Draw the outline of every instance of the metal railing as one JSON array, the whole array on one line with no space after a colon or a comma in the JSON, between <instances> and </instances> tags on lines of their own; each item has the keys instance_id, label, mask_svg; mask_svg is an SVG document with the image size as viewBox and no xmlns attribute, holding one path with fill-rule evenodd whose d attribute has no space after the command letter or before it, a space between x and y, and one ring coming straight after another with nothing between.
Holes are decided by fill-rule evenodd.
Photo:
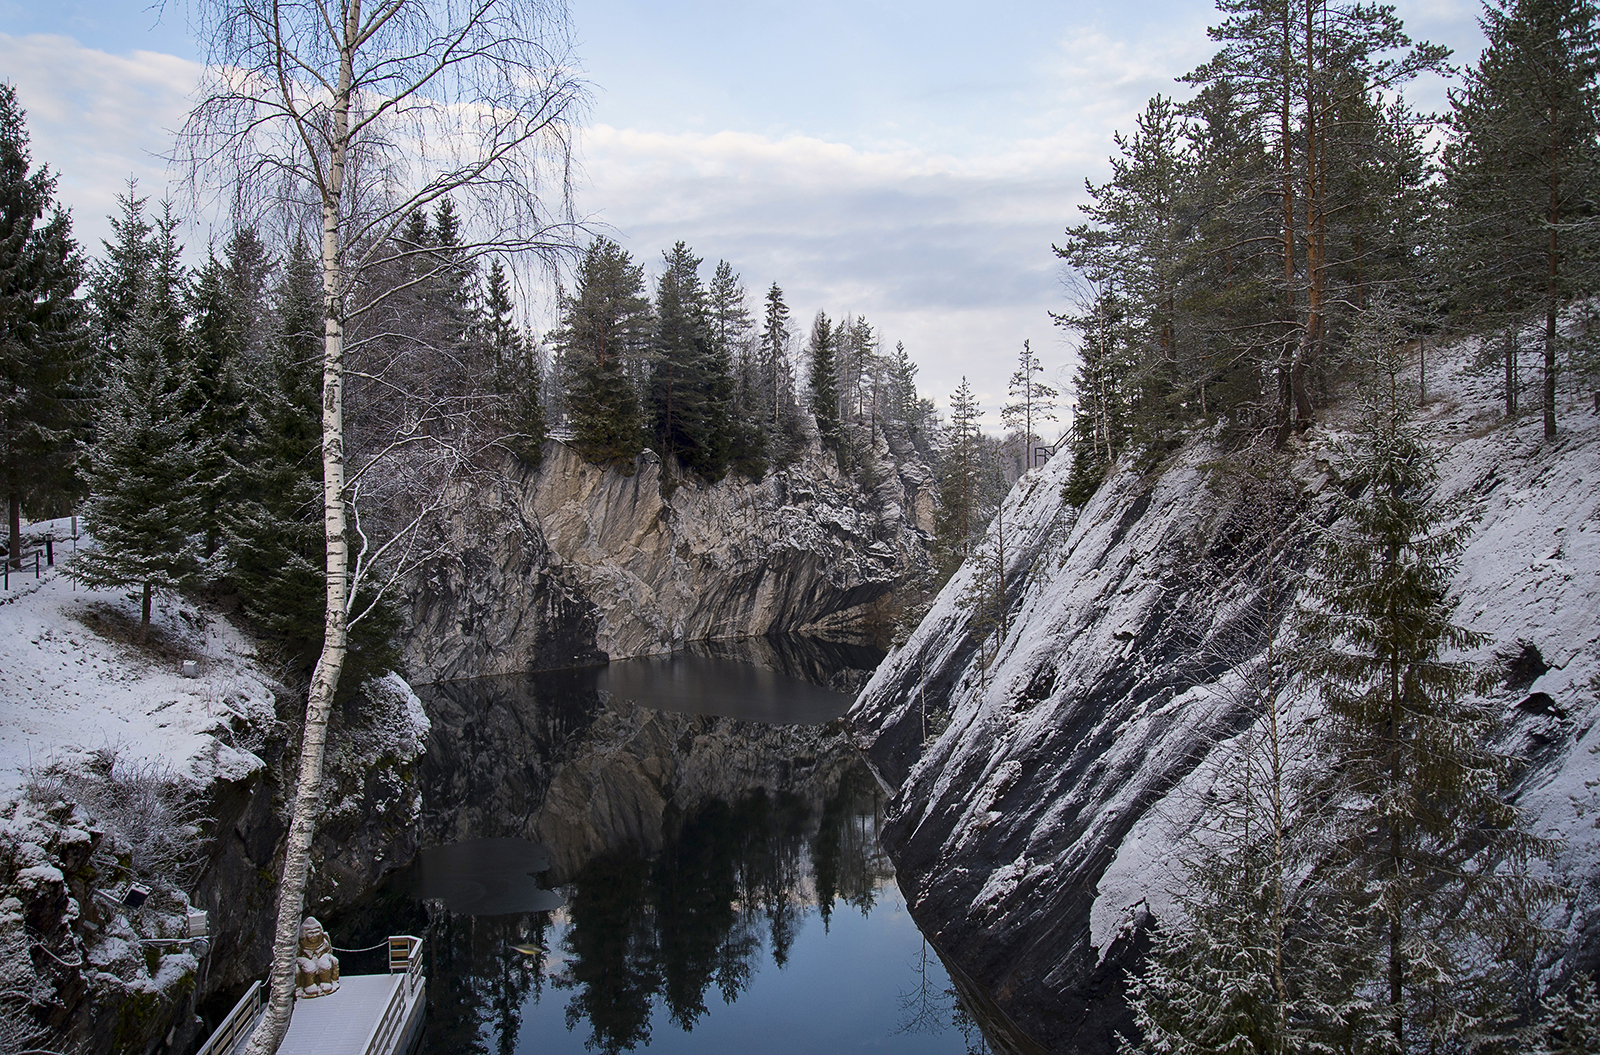
<instances>
[{"instance_id":1,"label":"metal railing","mask_svg":"<svg viewBox=\"0 0 1600 1055\"><path fill-rule=\"evenodd\" d=\"M407 1009L421 981L422 963L422 939L413 936L402 935L389 937L389 968L391 974L404 974L403 980L394 989L382 1016L374 1028L362 1050L362 1055L388 1055L397 1035L404 1024Z\"/></svg>"},{"instance_id":2,"label":"metal railing","mask_svg":"<svg viewBox=\"0 0 1600 1055\"><path fill-rule=\"evenodd\" d=\"M254 982L244 995L200 1049L196 1055L228 1055L240 1040L248 1035L253 1024L266 1003L267 989L260 980Z\"/></svg>"}]
</instances>

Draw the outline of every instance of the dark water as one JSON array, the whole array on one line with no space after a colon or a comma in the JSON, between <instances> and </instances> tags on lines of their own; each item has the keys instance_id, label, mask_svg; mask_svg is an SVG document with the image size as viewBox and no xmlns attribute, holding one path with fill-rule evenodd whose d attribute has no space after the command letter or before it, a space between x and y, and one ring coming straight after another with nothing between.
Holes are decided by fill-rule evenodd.
<instances>
[{"instance_id":1,"label":"dark water","mask_svg":"<svg viewBox=\"0 0 1600 1055\"><path fill-rule=\"evenodd\" d=\"M399 931L424 935L430 1004L421 1051L434 1055L569 1052L817 1052L956 1053L988 1050L980 1031L955 1000L945 971L914 926L877 837L884 797L836 722L879 653L788 638L598 668L436 686L425 699L434 727L424 771L424 852L354 911L328 922L340 946L357 947ZM353 954L345 970L380 970Z\"/></svg>"}]
</instances>

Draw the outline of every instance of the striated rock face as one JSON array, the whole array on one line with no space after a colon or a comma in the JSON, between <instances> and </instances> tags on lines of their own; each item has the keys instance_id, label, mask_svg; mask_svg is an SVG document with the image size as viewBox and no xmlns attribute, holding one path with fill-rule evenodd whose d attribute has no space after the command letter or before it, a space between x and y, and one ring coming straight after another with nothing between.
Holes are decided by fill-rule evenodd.
<instances>
[{"instance_id":1,"label":"striated rock face","mask_svg":"<svg viewBox=\"0 0 1600 1055\"><path fill-rule=\"evenodd\" d=\"M1112 1052L1131 1024L1122 998L1123 972L1138 959L1151 921L1176 912L1169 891L1182 882L1177 852L1215 773L1209 763L1249 719L1229 682L1286 632L1263 617L1263 583L1250 570L1260 548L1248 526L1260 517L1250 490L1218 466L1225 451L1198 441L1155 477L1118 471L1080 512L1062 503L1065 456L1018 482L1004 506L1006 621L973 618L975 565L958 571L912 639L877 670L849 715L857 740L892 793L884 835L914 916L947 960L1024 1034L1049 1051ZM1507 747L1530 760L1516 797L1537 832L1567 840L1554 869L1576 892L1555 920L1569 965L1600 959L1600 839L1591 815L1599 808L1600 614L1600 421L1574 400L1562 408L1563 436L1545 444L1536 421L1514 427L1498 424L1493 385L1443 363L1427 415L1445 451L1439 491L1474 494L1482 510L1457 577L1457 620L1491 638L1469 658L1501 679L1490 698L1508 717ZM1314 528L1330 519L1325 473L1333 453L1329 431L1318 429L1300 449L1294 467L1303 531L1291 541L1290 563L1305 562ZM1291 700L1291 721L1304 721L1310 699Z\"/></svg>"},{"instance_id":2,"label":"striated rock face","mask_svg":"<svg viewBox=\"0 0 1600 1055\"><path fill-rule=\"evenodd\" d=\"M448 513L429 542L435 555L422 566L406 595L409 607L403 654L412 682L419 684L487 674L576 666L606 659L594 646L598 614L573 576L562 571L544 538L530 500L539 478L508 457L503 473L480 473L452 481L443 500Z\"/></svg>"},{"instance_id":3,"label":"striated rock face","mask_svg":"<svg viewBox=\"0 0 1600 1055\"><path fill-rule=\"evenodd\" d=\"M898 583L923 553L922 517L930 507L933 480L918 460L900 464L885 444L874 454L867 490L839 472L834 456L813 448L800 462L754 483L731 475L711 485L692 479L663 483L659 458L647 451L627 470L590 465L563 443L551 441L539 471L514 470L459 480L446 500L452 514L435 543L439 555L428 563L413 590L406 658L413 681L432 682L657 654L681 648L689 641L747 637L845 624Z\"/></svg>"}]
</instances>

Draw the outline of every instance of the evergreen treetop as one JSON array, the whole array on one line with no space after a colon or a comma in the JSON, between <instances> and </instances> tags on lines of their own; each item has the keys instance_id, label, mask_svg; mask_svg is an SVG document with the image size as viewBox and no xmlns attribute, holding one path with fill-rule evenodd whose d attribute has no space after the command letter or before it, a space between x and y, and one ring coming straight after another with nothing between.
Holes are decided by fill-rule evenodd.
<instances>
[{"instance_id":1,"label":"evergreen treetop","mask_svg":"<svg viewBox=\"0 0 1600 1055\"><path fill-rule=\"evenodd\" d=\"M84 268L71 235L71 217L54 204L55 177L46 166L33 169L24 119L13 86L0 81L0 484L8 500L7 561L21 567L21 505L73 493L74 451L88 413L88 369L84 319L76 295Z\"/></svg>"}]
</instances>

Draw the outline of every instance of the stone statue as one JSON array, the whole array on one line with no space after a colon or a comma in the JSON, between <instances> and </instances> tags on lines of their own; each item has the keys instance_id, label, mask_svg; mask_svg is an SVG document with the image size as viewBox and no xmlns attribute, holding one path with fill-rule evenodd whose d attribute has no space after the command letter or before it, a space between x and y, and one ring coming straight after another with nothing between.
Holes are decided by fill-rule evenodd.
<instances>
[{"instance_id":1,"label":"stone statue","mask_svg":"<svg viewBox=\"0 0 1600 1055\"><path fill-rule=\"evenodd\" d=\"M296 996L303 998L311 998L330 994L338 989L339 963L333 952L331 941L317 919L308 916L302 921L296 964Z\"/></svg>"}]
</instances>

